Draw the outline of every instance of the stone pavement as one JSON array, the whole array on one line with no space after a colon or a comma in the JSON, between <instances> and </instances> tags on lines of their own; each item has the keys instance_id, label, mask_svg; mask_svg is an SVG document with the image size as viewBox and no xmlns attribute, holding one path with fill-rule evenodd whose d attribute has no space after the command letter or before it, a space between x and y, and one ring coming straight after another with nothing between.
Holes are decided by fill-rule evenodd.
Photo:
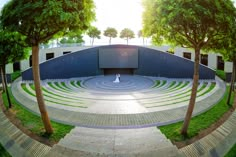
<instances>
[{"instance_id":1,"label":"stone pavement","mask_svg":"<svg viewBox=\"0 0 236 157\"><path fill-rule=\"evenodd\" d=\"M66 156L75 157L79 156L88 157L96 157L94 156L109 157L121 156L130 157L134 156L137 157L161 157L165 156L170 157L174 157L178 155L178 150L160 131L160 130L155 127L150 128L130 129L95 129L87 128L77 127L56 145L52 148L47 157L61 157Z\"/></svg>"},{"instance_id":2,"label":"stone pavement","mask_svg":"<svg viewBox=\"0 0 236 157\"><path fill-rule=\"evenodd\" d=\"M222 124L222 125L212 132L198 141L195 142L185 147L184 147L179 151L182 156L191 157L207 156L208 157L223 157L230 149L235 143L236 145L236 112L234 112L228 119L227 121Z\"/></svg>"},{"instance_id":3,"label":"stone pavement","mask_svg":"<svg viewBox=\"0 0 236 157\"><path fill-rule=\"evenodd\" d=\"M45 157L45 156L50 150L52 148L39 142L33 139L27 135L25 134L13 124L10 122L1 109L0 110L0 142L3 146L9 153L11 155L14 157ZM0 102L2 105L2 96L0 92ZM0 155L1 157L1 153L0 151Z\"/></svg>"},{"instance_id":4,"label":"stone pavement","mask_svg":"<svg viewBox=\"0 0 236 157\"><path fill-rule=\"evenodd\" d=\"M94 129L78 127L75 128L58 143L51 148L34 140L27 136L18 129L9 121L0 109L0 116L1 120L0 125L0 142L13 157L71 157L124 157L176 157L198 157L202 156L209 157L223 157L236 142L236 111L231 115L227 121L210 134L192 144L178 150L175 146L170 143L160 131L160 130L154 127L147 128L133 129Z\"/></svg>"}]
</instances>

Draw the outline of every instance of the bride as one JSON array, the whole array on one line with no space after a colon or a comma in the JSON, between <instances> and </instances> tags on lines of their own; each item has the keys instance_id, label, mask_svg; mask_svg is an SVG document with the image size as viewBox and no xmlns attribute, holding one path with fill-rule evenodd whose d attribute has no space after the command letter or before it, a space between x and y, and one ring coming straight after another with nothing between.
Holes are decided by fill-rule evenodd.
<instances>
[{"instance_id":1,"label":"bride","mask_svg":"<svg viewBox=\"0 0 236 157\"><path fill-rule=\"evenodd\" d=\"M119 83L120 81L120 74L116 74L116 79L112 82L115 83Z\"/></svg>"}]
</instances>

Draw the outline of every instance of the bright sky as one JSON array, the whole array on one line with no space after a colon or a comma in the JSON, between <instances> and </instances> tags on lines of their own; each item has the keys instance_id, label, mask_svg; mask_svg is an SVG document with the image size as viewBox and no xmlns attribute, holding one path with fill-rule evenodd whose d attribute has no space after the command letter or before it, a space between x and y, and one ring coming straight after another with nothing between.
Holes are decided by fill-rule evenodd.
<instances>
[{"instance_id":1,"label":"bright sky","mask_svg":"<svg viewBox=\"0 0 236 157\"><path fill-rule=\"evenodd\" d=\"M100 40L96 39L95 38L94 44L102 45L108 43L108 38L102 35L104 31L107 27L113 27L117 29L118 33L123 29L125 28L129 28L134 31L135 36L137 37L138 31L141 30L142 26L142 8L141 1L143 0L94 0L94 2L96 6L96 22L93 23L94 26L98 28L101 32L102 37ZM112 43L121 43L126 44L125 40L119 38L119 33L117 39L112 39ZM0 0L0 8L2 8L5 3L9 1L10 0ZM143 39L140 39L137 41L138 39L133 39L129 42L139 42ZM85 36L85 41L88 45L89 43L89 38Z\"/></svg>"},{"instance_id":2,"label":"bright sky","mask_svg":"<svg viewBox=\"0 0 236 157\"><path fill-rule=\"evenodd\" d=\"M141 20L142 14L142 9L141 0L94 0L94 2L96 6L96 22L94 22L94 25L103 31L104 30L108 27L113 27L117 29L119 31L123 29L124 28L128 28L132 29L137 35L137 31L141 29L142 25L142 18ZM6 2L10 1L8 0L0 0L0 8L2 8Z\"/></svg>"},{"instance_id":3,"label":"bright sky","mask_svg":"<svg viewBox=\"0 0 236 157\"><path fill-rule=\"evenodd\" d=\"M127 42L123 39L119 39L119 34L123 28L129 28L134 31L135 36L137 37L138 31L142 29L142 12L143 10L141 2L143 0L94 0L96 7L96 20L97 21L92 24L97 27L102 33L100 34L103 34L104 30L108 27L113 27L117 29L118 33L118 37L114 39L112 39L112 43L124 44ZM107 44L108 42L108 38L103 36L100 40L96 39L95 40L96 44L100 45ZM133 39L128 42L130 43L137 44L138 41L140 43L141 39Z\"/></svg>"},{"instance_id":4,"label":"bright sky","mask_svg":"<svg viewBox=\"0 0 236 157\"><path fill-rule=\"evenodd\" d=\"M137 35L138 30L140 30L142 26L142 18L141 20L142 14L142 10L141 0L94 0L94 1L96 5L96 14L97 20L95 24L99 29L104 30L108 27L113 27L120 31L125 28L128 28L132 29Z\"/></svg>"}]
</instances>

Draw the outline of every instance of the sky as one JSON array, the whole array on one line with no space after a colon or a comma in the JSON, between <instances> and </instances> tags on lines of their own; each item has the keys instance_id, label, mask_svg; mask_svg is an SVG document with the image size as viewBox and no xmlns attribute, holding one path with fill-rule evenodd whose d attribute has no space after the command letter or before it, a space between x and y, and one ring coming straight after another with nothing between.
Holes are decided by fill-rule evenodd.
<instances>
[{"instance_id":1,"label":"sky","mask_svg":"<svg viewBox=\"0 0 236 157\"><path fill-rule=\"evenodd\" d=\"M130 44L142 44L142 39L138 39L138 31L142 29L142 14L143 10L141 2L143 0L94 0L94 2L96 6L96 19L97 19L92 25L96 26L102 33L103 35L104 30L108 27L113 27L117 29L118 33L118 37L113 39L112 40L112 44L116 43L117 44L126 44L125 40L119 38L119 32L121 32L121 30L125 28L129 28L134 31L135 36L136 38L129 41ZM95 40L95 45L101 45L108 44L108 38L103 36L100 40L96 39ZM90 40L88 39L86 38L86 40Z\"/></svg>"},{"instance_id":2,"label":"sky","mask_svg":"<svg viewBox=\"0 0 236 157\"><path fill-rule=\"evenodd\" d=\"M100 29L105 29L108 27L114 27L118 30L120 31L124 28L130 28L136 32L141 29L142 19L141 20L143 8L142 9L141 0L95 0L96 8L96 14L97 20L94 24Z\"/></svg>"},{"instance_id":3,"label":"sky","mask_svg":"<svg viewBox=\"0 0 236 157\"><path fill-rule=\"evenodd\" d=\"M96 21L92 23L92 25L98 28L101 32L101 39L95 39L94 44L97 45L101 45L108 44L108 38L103 36L103 34L104 30L108 27L113 27L117 29L118 33L121 32L121 30L125 28L129 28L134 31L135 36L136 38L129 41L130 44L142 44L142 39L138 38L137 37L138 31L142 29L142 15L143 9L141 4L142 0L94 0L94 2L96 6ZM112 44L126 44L126 42L124 39L120 39L118 34L118 37L112 39ZM5 3L9 1L10 0L0 0L0 9L2 8ZM90 39L88 36L83 37L87 45L91 44L90 43ZM234 0L235 6L236 4L236 0Z\"/></svg>"},{"instance_id":4,"label":"sky","mask_svg":"<svg viewBox=\"0 0 236 157\"><path fill-rule=\"evenodd\" d=\"M95 39L94 44L97 45L101 45L108 44L108 38L103 36L103 34L104 30L108 27L113 27L117 29L118 33L123 29L125 28L129 28L134 31L135 36L137 37L138 31L142 29L142 12L143 10L141 2L143 0L94 0L94 1L96 8L96 21L92 23L92 25L98 28L101 32L101 40ZM118 34L118 38L112 39L112 44L117 43L124 44L127 42L123 39L120 39ZM142 43L142 39L139 39L135 38L137 39L132 39L128 42L130 43L137 44L138 41L138 43ZM1 8L10 0L0 0L0 8ZM89 37L85 37L84 39L87 44L87 45L91 43Z\"/></svg>"}]
</instances>

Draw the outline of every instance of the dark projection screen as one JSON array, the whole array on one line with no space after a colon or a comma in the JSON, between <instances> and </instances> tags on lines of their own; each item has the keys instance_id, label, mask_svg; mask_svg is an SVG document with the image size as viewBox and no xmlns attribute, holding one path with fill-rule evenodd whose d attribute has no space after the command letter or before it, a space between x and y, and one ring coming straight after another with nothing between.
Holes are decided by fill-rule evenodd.
<instances>
[{"instance_id":1,"label":"dark projection screen","mask_svg":"<svg viewBox=\"0 0 236 157\"><path fill-rule=\"evenodd\" d=\"M138 68L138 48L100 48L99 51L99 68Z\"/></svg>"}]
</instances>

